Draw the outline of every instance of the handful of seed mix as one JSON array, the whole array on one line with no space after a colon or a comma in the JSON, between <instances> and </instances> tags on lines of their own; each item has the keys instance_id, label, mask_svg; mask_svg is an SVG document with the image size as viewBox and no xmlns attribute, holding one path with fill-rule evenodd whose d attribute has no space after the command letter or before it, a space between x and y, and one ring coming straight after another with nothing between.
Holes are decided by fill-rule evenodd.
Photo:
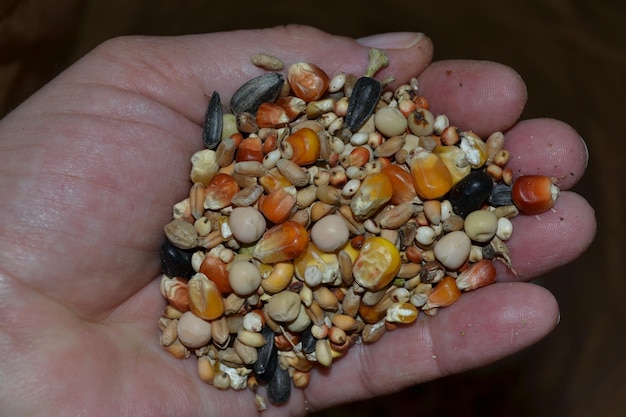
<instances>
[{"instance_id":1,"label":"handful of seed mix","mask_svg":"<svg viewBox=\"0 0 626 417\"><path fill-rule=\"evenodd\" d=\"M510 218L521 212L538 213L552 208L559 191L550 177L524 176L513 181L502 132L495 132L484 140L470 131L463 131L451 124L445 114L432 115L415 79L393 91L385 90L391 79L378 81L372 76L388 62L381 50L370 51L370 65L362 78L342 73L331 77L315 64L300 62L287 67L287 81L280 72L270 72L246 82L230 99L230 112L225 112L217 92L210 98L203 133L204 149L192 155L190 196L173 207L173 220L163 228L167 239L162 248L161 291L168 303L159 322L162 346L177 358L197 357L199 378L220 389L266 386L267 400L275 405L287 402L292 386L306 388L313 366L329 367L355 343L375 343L387 330L415 321L420 311L429 316L456 301L463 293L496 281L495 259L511 266L506 241L513 233ZM283 70L280 60L258 53L252 63L274 71ZM267 408L265 396L255 396L259 410Z\"/></svg>"}]
</instances>

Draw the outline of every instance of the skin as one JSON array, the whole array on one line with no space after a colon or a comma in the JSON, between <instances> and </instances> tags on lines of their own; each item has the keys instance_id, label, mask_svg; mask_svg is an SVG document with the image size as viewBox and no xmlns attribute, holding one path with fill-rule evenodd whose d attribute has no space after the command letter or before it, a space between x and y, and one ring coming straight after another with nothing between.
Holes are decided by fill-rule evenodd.
<instances>
[{"instance_id":1,"label":"skin","mask_svg":"<svg viewBox=\"0 0 626 417\"><path fill-rule=\"evenodd\" d=\"M217 88L225 102L241 83L262 72L248 63L251 54L261 51L280 57L285 62L310 61L329 72L363 72L370 46L385 48L392 64L378 75L394 74L399 81L419 75L420 87L435 112L446 112L457 124L485 135L498 129L506 132L507 146L515 156L510 165L516 174L538 172L556 177L563 190L554 209L538 216L520 216L514 220L515 232L510 244L515 275L499 266L500 282L467 295L432 318L422 318L411 326L388 333L375 345L356 345L328 370L315 371L307 390L294 390L288 405L270 408L264 415L299 415L345 402L386 394L421 382L491 363L539 341L558 323L558 303L548 291L527 281L576 259L592 241L595 231L594 211L582 197L567 191L583 174L587 163L586 147L573 128L552 119L517 121L526 102L526 89L520 77L511 69L491 62L445 61L431 64L432 45L425 35L407 46L408 33L368 38L358 42L305 27L292 26L261 30L167 38L116 38L98 47L0 121L0 222L0 358L0 415L89 415L184 416L257 415L250 392L218 391L197 379L194 360L175 360L159 347L157 321L164 305L159 289L158 247L162 241L162 226L170 220L172 204L184 198L189 188L189 156L201 147L201 124L210 93Z\"/></svg>"}]
</instances>

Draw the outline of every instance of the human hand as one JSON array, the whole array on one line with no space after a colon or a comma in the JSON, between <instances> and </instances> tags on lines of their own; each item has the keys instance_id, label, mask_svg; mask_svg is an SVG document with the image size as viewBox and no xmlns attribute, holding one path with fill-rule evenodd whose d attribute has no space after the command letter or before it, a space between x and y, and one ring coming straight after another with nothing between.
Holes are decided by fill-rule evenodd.
<instances>
[{"instance_id":1,"label":"human hand","mask_svg":"<svg viewBox=\"0 0 626 417\"><path fill-rule=\"evenodd\" d=\"M219 391L199 380L194 362L174 359L159 346L157 322L164 304L159 289L159 248L162 242L162 226L170 220L172 204L185 197L189 188L189 156L201 147L201 127L208 94L217 89L225 100L245 81L261 72L249 64L251 54L262 51L279 57L288 63L305 60L317 64L331 74L342 71L359 73L363 70L370 47L385 48L392 64L378 75L393 74L399 81L420 74L420 87L435 113L445 112L455 124L483 136L497 130L506 131L507 146L515 157L508 163L515 173L539 173L556 177L562 190L571 187L583 174L587 159L585 145L573 129L558 121L546 119L517 122L526 101L525 85L513 71L495 63L463 61L430 62L433 49L427 37L414 38L410 47L408 35L355 41L326 34L310 28L293 26L272 29L169 38L118 38L101 45L0 121L0 191L3 216L0 229L0 353L3 359L0 383L0 415L144 415L148 416L249 415L257 414L250 392ZM583 197L563 190L554 209L538 216L520 216L514 219L515 233L509 244L517 276L500 267L500 282L463 296L457 303L411 326L388 333L374 345L356 345L328 371L315 373L307 390L294 390L288 404L268 411L267 415L299 415L338 404L396 391L413 384L487 364L526 347L544 337L558 322L558 307L551 293L526 281L574 260L591 242L596 227L593 212Z\"/></svg>"}]
</instances>

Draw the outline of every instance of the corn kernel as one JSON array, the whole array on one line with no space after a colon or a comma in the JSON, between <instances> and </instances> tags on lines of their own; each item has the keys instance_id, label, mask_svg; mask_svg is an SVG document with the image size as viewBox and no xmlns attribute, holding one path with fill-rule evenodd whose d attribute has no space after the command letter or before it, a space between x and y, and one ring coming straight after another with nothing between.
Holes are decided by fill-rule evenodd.
<instances>
[{"instance_id":1,"label":"corn kernel","mask_svg":"<svg viewBox=\"0 0 626 417\"><path fill-rule=\"evenodd\" d=\"M256 245L253 253L254 257L264 263L273 263L290 260L294 259L306 250L309 242L307 230L301 225L293 221L287 221L273 227L267 231Z\"/></svg>"},{"instance_id":2,"label":"corn kernel","mask_svg":"<svg viewBox=\"0 0 626 417\"><path fill-rule=\"evenodd\" d=\"M396 247L389 241L383 238L374 236L366 239L354 264L353 271L354 279L363 287L373 291L380 290L389 284L397 274L400 268L401 262L400 254Z\"/></svg>"},{"instance_id":3,"label":"corn kernel","mask_svg":"<svg viewBox=\"0 0 626 417\"><path fill-rule=\"evenodd\" d=\"M293 156L290 159L295 163L301 166L311 164L317 161L320 154L320 141L316 132L308 128L303 128L298 130L286 138L285 141L290 144L293 152Z\"/></svg>"},{"instance_id":4,"label":"corn kernel","mask_svg":"<svg viewBox=\"0 0 626 417\"><path fill-rule=\"evenodd\" d=\"M351 201L350 207L355 216L360 219L364 219L369 217L374 214L377 210L390 200L393 193L393 187L388 177L381 173L375 173L367 176L362 182L358 191Z\"/></svg>"},{"instance_id":5,"label":"corn kernel","mask_svg":"<svg viewBox=\"0 0 626 417\"><path fill-rule=\"evenodd\" d=\"M453 182L452 175L440 157L433 153L422 150L413 153L410 162L410 169L414 187L417 194L422 198L427 200L440 198L444 195L451 189Z\"/></svg>"}]
</instances>

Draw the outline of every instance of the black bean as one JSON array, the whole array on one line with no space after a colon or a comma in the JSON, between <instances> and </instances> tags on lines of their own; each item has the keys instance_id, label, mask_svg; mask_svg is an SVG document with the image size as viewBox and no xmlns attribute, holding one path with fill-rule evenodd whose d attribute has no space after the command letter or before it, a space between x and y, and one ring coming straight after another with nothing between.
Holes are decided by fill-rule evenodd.
<instances>
[{"instance_id":1,"label":"black bean","mask_svg":"<svg viewBox=\"0 0 626 417\"><path fill-rule=\"evenodd\" d=\"M212 95L205 115L205 120L204 122L202 136L205 147L212 150L216 149L221 139L223 123L223 114L221 102L219 94L215 91Z\"/></svg>"},{"instance_id":2,"label":"black bean","mask_svg":"<svg viewBox=\"0 0 626 417\"><path fill-rule=\"evenodd\" d=\"M486 201L491 193L493 186L493 182L490 176L482 170L472 172L457 183L449 192L448 197L454 211L458 215L464 218L470 213L480 208L482 204Z\"/></svg>"},{"instance_id":3,"label":"black bean","mask_svg":"<svg viewBox=\"0 0 626 417\"><path fill-rule=\"evenodd\" d=\"M382 86L380 82L370 77L361 77L356 82L349 100L345 121L346 128L353 132L359 129L373 113L377 105L381 95L382 90Z\"/></svg>"},{"instance_id":4,"label":"black bean","mask_svg":"<svg viewBox=\"0 0 626 417\"><path fill-rule=\"evenodd\" d=\"M278 405L287 402L290 396L291 390L291 379L288 371L278 366L273 377L269 382L267 388L267 397L271 404Z\"/></svg>"},{"instance_id":5,"label":"black bean","mask_svg":"<svg viewBox=\"0 0 626 417\"><path fill-rule=\"evenodd\" d=\"M194 252L180 249L176 247L166 240L161 247L161 252L160 252L162 272L169 277L181 277L190 278L195 272L192 267L191 258Z\"/></svg>"}]
</instances>

